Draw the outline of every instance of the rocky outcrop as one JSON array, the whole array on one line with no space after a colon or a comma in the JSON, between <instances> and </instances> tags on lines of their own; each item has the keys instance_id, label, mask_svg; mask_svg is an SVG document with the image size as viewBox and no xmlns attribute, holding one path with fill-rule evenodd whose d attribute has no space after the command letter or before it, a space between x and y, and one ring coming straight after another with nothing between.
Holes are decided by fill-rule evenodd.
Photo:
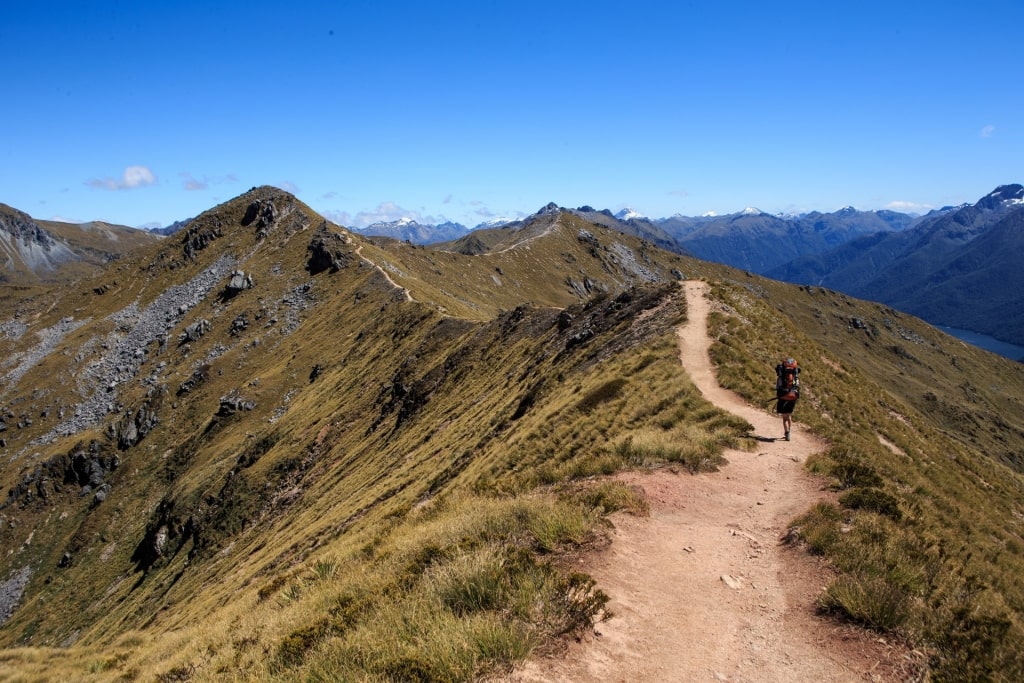
<instances>
[{"instance_id":1,"label":"rocky outcrop","mask_svg":"<svg viewBox=\"0 0 1024 683\"><path fill-rule=\"evenodd\" d=\"M183 328L183 332L178 336L179 345L196 341L206 334L211 328L211 323L205 319L201 319Z\"/></svg>"},{"instance_id":2,"label":"rocky outcrop","mask_svg":"<svg viewBox=\"0 0 1024 683\"><path fill-rule=\"evenodd\" d=\"M19 210L0 204L0 233L6 233L12 237L26 243L34 243L47 252L52 249L56 243L53 237L36 223L30 216Z\"/></svg>"},{"instance_id":3,"label":"rocky outcrop","mask_svg":"<svg viewBox=\"0 0 1024 683\"><path fill-rule=\"evenodd\" d=\"M219 411L215 414L219 417L228 417L240 412L245 412L253 410L256 406L256 402L251 400L246 399L237 393L233 393L220 398Z\"/></svg>"},{"instance_id":4,"label":"rocky outcrop","mask_svg":"<svg viewBox=\"0 0 1024 683\"><path fill-rule=\"evenodd\" d=\"M317 230L307 248L308 258L306 268L312 276L325 271L336 273L350 263L351 258L342 248L346 242L342 236L332 232L328 228L325 220Z\"/></svg>"},{"instance_id":5,"label":"rocky outcrop","mask_svg":"<svg viewBox=\"0 0 1024 683\"><path fill-rule=\"evenodd\" d=\"M119 421L111 424L108 428L109 435L117 444L119 449L126 450L140 442L160 421L157 413L166 389L161 387L135 411L127 410Z\"/></svg>"},{"instance_id":6,"label":"rocky outcrop","mask_svg":"<svg viewBox=\"0 0 1024 683\"><path fill-rule=\"evenodd\" d=\"M94 494L93 505L103 502L110 491L109 475L120 466L120 458L98 441L94 440L87 445L80 443L65 454L54 456L36 466L24 475L19 483L10 489L7 499L0 507L14 505L24 508L34 504L42 506L53 503L56 495L76 490L79 496Z\"/></svg>"},{"instance_id":7,"label":"rocky outcrop","mask_svg":"<svg viewBox=\"0 0 1024 683\"><path fill-rule=\"evenodd\" d=\"M204 249L221 236L222 232L220 225L218 224L213 226L201 225L192 225L185 230L181 241L184 257L190 261L195 259L198 252Z\"/></svg>"},{"instance_id":8,"label":"rocky outcrop","mask_svg":"<svg viewBox=\"0 0 1024 683\"><path fill-rule=\"evenodd\" d=\"M203 364L193 372L191 376L180 385L176 393L177 396L182 396L190 392L199 386L209 378L209 374L210 368L209 364Z\"/></svg>"},{"instance_id":9,"label":"rocky outcrop","mask_svg":"<svg viewBox=\"0 0 1024 683\"><path fill-rule=\"evenodd\" d=\"M267 236L278 219L279 213L271 200L265 199L258 199L249 204L241 222L243 226L255 225L257 229L257 238L261 239Z\"/></svg>"},{"instance_id":10,"label":"rocky outcrop","mask_svg":"<svg viewBox=\"0 0 1024 683\"><path fill-rule=\"evenodd\" d=\"M174 500L164 499L159 504L147 527L143 538L137 546L131 558L139 571L146 571L178 553L187 542L195 536L197 528L197 522L191 514L179 512Z\"/></svg>"}]
</instances>

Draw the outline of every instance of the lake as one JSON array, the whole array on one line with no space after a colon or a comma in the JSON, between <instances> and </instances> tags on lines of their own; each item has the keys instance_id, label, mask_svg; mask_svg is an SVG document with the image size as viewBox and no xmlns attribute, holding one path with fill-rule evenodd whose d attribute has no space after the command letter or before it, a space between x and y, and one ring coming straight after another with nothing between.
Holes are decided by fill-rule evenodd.
<instances>
[{"instance_id":1,"label":"lake","mask_svg":"<svg viewBox=\"0 0 1024 683\"><path fill-rule=\"evenodd\" d=\"M1024 347L1001 341L986 335L972 331L942 326L937 326L940 330L978 347L1017 361L1024 359Z\"/></svg>"}]
</instances>

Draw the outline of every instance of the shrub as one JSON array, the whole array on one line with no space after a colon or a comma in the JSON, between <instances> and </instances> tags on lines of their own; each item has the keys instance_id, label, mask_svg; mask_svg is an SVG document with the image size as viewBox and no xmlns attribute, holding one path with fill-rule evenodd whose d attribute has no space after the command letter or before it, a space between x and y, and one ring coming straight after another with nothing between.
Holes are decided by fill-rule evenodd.
<instances>
[{"instance_id":1,"label":"shrub","mask_svg":"<svg viewBox=\"0 0 1024 683\"><path fill-rule=\"evenodd\" d=\"M870 577L845 574L836 579L828 588L820 600L820 606L824 611L843 615L851 620L879 631L890 631L902 624L907 614L908 596L890 583L879 577Z\"/></svg>"},{"instance_id":2,"label":"shrub","mask_svg":"<svg viewBox=\"0 0 1024 683\"><path fill-rule=\"evenodd\" d=\"M852 509L862 509L878 513L897 521L902 520L902 514L898 506L898 502L895 497L877 488L856 487L848 490L839 498L839 502L846 507Z\"/></svg>"},{"instance_id":3,"label":"shrub","mask_svg":"<svg viewBox=\"0 0 1024 683\"><path fill-rule=\"evenodd\" d=\"M608 381L587 393L576 405L577 409L585 413L589 413L598 406L618 398L621 394L623 389L628 383L627 379L619 378Z\"/></svg>"},{"instance_id":4,"label":"shrub","mask_svg":"<svg viewBox=\"0 0 1024 683\"><path fill-rule=\"evenodd\" d=\"M812 553L824 554L838 544L841 535L840 528L842 513L838 507L830 503L818 503L807 513L796 520L799 537L805 541Z\"/></svg>"},{"instance_id":5,"label":"shrub","mask_svg":"<svg viewBox=\"0 0 1024 683\"><path fill-rule=\"evenodd\" d=\"M611 481L604 481L581 492L578 497L589 509L599 509L605 514L620 510L627 510L637 515L646 516L649 511L649 505L642 492L621 482Z\"/></svg>"}]
</instances>

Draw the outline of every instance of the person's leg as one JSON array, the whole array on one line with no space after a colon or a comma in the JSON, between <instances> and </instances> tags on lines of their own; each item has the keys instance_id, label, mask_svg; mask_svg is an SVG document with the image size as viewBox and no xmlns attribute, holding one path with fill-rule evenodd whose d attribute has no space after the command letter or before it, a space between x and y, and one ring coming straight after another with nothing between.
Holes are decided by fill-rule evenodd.
<instances>
[{"instance_id":1,"label":"person's leg","mask_svg":"<svg viewBox=\"0 0 1024 683\"><path fill-rule=\"evenodd\" d=\"M786 440L790 440L791 422L791 414L787 413L782 415L785 436Z\"/></svg>"}]
</instances>

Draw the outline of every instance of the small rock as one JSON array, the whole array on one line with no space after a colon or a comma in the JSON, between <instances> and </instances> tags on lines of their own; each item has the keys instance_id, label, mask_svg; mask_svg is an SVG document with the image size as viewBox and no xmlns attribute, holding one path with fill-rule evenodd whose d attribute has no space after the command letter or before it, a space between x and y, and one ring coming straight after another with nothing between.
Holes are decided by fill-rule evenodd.
<instances>
[{"instance_id":1,"label":"small rock","mask_svg":"<svg viewBox=\"0 0 1024 683\"><path fill-rule=\"evenodd\" d=\"M737 578L727 574L721 576L721 581L727 585L730 588L734 590L739 590L743 587L741 581Z\"/></svg>"}]
</instances>

